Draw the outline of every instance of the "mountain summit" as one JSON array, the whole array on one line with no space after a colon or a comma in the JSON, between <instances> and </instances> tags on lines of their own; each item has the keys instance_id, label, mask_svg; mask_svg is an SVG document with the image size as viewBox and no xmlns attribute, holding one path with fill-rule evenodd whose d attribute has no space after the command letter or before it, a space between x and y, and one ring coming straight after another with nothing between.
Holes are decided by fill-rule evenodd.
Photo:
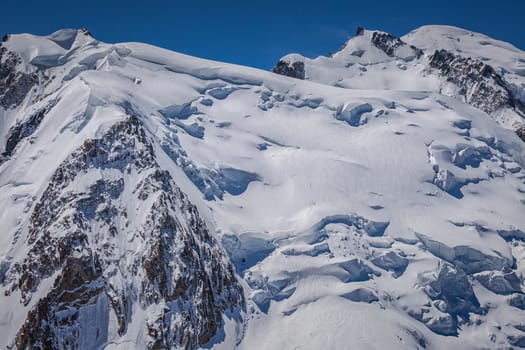
<instances>
[{"instance_id":1,"label":"mountain summit","mask_svg":"<svg viewBox=\"0 0 525 350\"><path fill-rule=\"evenodd\" d=\"M521 51L509 44L492 39L484 35L449 26L426 26L417 29L400 38L384 32L359 29L354 37L348 40L339 51L328 57L321 56L314 59L309 59L297 54L288 55L280 59L273 71L277 73L318 82L329 85L353 89L418 90L430 91L457 98L482 110L489 114L504 127L515 129L522 125L525 114L525 54ZM302 71L297 77L295 71Z\"/></svg>"},{"instance_id":2,"label":"mountain summit","mask_svg":"<svg viewBox=\"0 0 525 350\"><path fill-rule=\"evenodd\" d=\"M356 348L473 349L525 347L523 315L525 308L525 131L525 53L506 43L459 28L427 25L399 38L385 32L361 29L334 55L310 59L296 53L281 58L272 72L200 59L139 43L106 44L95 39L88 30L60 30L48 36L6 35L0 46L0 315L0 346L15 349L332 349Z\"/></svg>"}]
</instances>

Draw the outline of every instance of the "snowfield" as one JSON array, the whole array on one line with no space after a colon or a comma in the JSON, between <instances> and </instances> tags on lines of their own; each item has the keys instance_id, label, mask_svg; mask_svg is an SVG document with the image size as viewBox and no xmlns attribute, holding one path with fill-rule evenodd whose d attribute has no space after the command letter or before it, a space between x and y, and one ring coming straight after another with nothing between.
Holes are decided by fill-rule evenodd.
<instances>
[{"instance_id":1,"label":"snowfield","mask_svg":"<svg viewBox=\"0 0 525 350\"><path fill-rule=\"evenodd\" d=\"M43 197L56 172L87 140L105 138L115 125L134 116L142 126L158 169L165 170L197 210L216 243L205 242L223 254L222 269L232 263L245 300L220 309L223 321L214 336L189 347L223 349L499 349L525 346L525 215L525 144L512 130L524 120L517 107L502 108L491 114L471 104L426 61L439 48L487 62L497 70L504 69L514 97L524 100L525 53L509 45L479 34L445 26L426 26L407 34L392 56L372 43L374 31L364 31L331 57L305 58L294 53L281 59L286 62L304 61L306 81L259 70L195 58L141 43L104 44L82 31L63 30L46 37L13 34L1 47L18 54L17 72L38 75L38 80L18 103L0 107L0 150L11 140L14 147L0 159L0 290L0 347L29 346L18 342L21 327L39 300L50 294L64 266L59 264L28 292L30 300L27 304L15 265L22 264L35 246L30 234L36 207ZM101 248L106 225L115 225L118 234L109 240L122 262L117 274L101 272L104 283L124 283L136 257L151 248L146 238L139 240L132 230L144 224L155 197L143 200L132 190L150 173L134 163L104 167L95 162L60 193L86 193L97 180L124 182L122 193L110 200L113 206L126 209L127 217L111 216L106 223L81 228L93 253ZM73 322L78 342L68 346L83 349L124 349L153 347L147 321L167 306L178 312L167 300L144 304L140 295L143 274L138 273L129 284L128 326L120 331L118 313L107 297L98 297L96 304L71 306L68 310L78 315ZM58 239L72 233L66 228L50 228L50 236ZM182 213L174 214L185 228L185 199L180 199ZM91 221L110 210L100 204ZM77 208L64 206L56 220ZM167 256L165 261L178 263L179 256ZM112 152L125 152L127 148L114 146ZM60 321L54 330L62 335ZM176 316L172 324L184 325ZM69 348L58 340L58 348Z\"/></svg>"}]
</instances>

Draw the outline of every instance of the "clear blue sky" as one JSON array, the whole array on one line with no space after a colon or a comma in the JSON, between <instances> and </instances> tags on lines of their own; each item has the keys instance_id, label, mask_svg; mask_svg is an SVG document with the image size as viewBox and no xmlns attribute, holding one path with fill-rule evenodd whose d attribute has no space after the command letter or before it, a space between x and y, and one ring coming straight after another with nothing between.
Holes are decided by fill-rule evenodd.
<instances>
[{"instance_id":1,"label":"clear blue sky","mask_svg":"<svg viewBox=\"0 0 525 350\"><path fill-rule=\"evenodd\" d=\"M426 24L444 24L453 25L481 32L498 39L508 41L525 50L525 0L510 0L488 1L484 0L394 1L385 0L335 1L227 1L179 0L167 1L148 0L144 1L127 0L45 1L28 0L24 1L4 1L1 6L0 33L17 33L26 32L44 35L61 28L75 28L88 27L97 39L107 42L140 41L196 56L217 60L270 69L281 56L293 52L298 52L310 57L325 55L338 49L349 36L353 35L358 25L370 29L380 29L399 36L419 26Z\"/></svg>"}]
</instances>

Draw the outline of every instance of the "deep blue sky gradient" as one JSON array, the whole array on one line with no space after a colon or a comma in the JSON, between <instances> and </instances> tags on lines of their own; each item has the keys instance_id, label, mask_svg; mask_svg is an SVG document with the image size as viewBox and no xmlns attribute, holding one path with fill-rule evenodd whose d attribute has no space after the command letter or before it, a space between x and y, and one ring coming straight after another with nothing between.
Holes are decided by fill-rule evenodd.
<instances>
[{"instance_id":1,"label":"deep blue sky gradient","mask_svg":"<svg viewBox=\"0 0 525 350\"><path fill-rule=\"evenodd\" d=\"M427 24L442 24L453 25L484 33L497 39L510 42L525 50L525 0L509 0L489 1L483 0L397 1L379 0L341 1L236 1L206 1L202 0L168 1L149 0L145 1L122 0L50 1L27 0L23 1L4 1L0 7L0 34L25 32L46 35L60 28L78 28L87 27L97 39L108 42L141 41L199 57L270 69L280 57L288 53L295 52L311 57L336 51L355 31L358 25L370 29L379 29L400 36L419 26Z\"/></svg>"}]
</instances>

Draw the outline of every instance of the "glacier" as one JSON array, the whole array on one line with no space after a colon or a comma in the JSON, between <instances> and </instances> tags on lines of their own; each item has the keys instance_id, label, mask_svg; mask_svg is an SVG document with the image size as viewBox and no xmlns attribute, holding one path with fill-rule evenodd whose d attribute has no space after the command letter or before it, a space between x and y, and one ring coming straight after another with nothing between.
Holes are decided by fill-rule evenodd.
<instances>
[{"instance_id":1,"label":"glacier","mask_svg":"<svg viewBox=\"0 0 525 350\"><path fill-rule=\"evenodd\" d=\"M475 349L525 347L525 217L525 144L516 131L524 125L525 53L510 45L473 32L448 26L425 26L399 38L384 32L360 29L336 54L311 59L295 53L282 57L273 72L197 58L141 43L108 44L96 40L88 30L63 29L48 36L16 34L6 36L0 47L0 248L0 346L4 348L109 349L380 349Z\"/></svg>"}]
</instances>

